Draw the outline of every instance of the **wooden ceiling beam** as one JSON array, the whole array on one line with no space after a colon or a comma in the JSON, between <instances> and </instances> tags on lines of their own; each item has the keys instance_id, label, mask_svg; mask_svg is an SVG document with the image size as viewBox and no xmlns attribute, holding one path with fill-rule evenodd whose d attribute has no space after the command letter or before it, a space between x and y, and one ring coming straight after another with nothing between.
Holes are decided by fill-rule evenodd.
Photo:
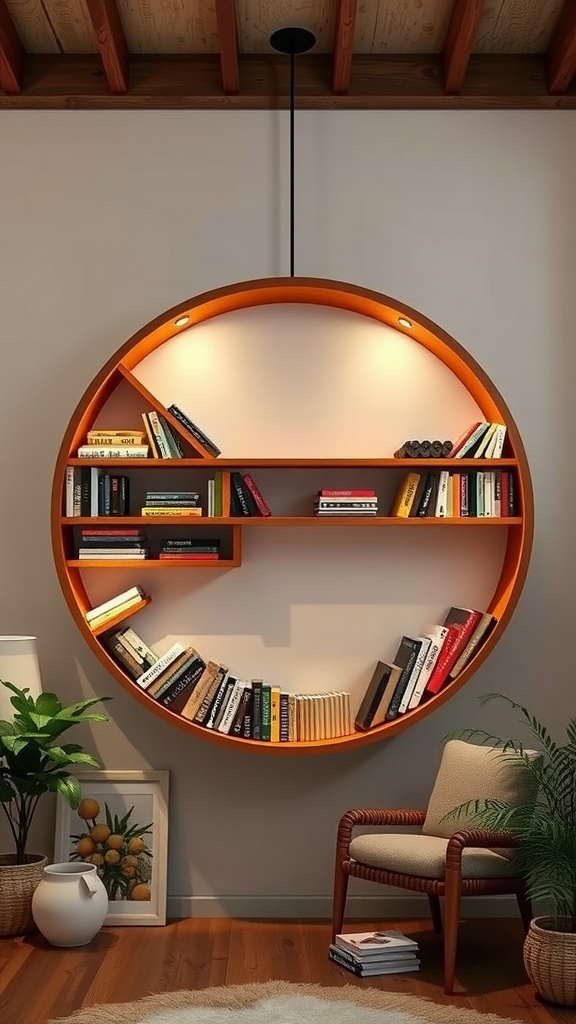
<instances>
[{"instance_id":1,"label":"wooden ceiling beam","mask_svg":"<svg viewBox=\"0 0 576 1024\"><path fill-rule=\"evenodd\" d=\"M4 0L0 0L0 90L4 90L8 94L15 95L20 93L22 88L22 79L24 60L24 50Z\"/></svg>"},{"instance_id":2,"label":"wooden ceiling beam","mask_svg":"<svg viewBox=\"0 0 576 1024\"><path fill-rule=\"evenodd\" d=\"M123 27L121 22L116 0L86 0L86 5L96 36L104 72L110 92L116 96L128 93L129 75L129 55L127 43Z\"/></svg>"},{"instance_id":3,"label":"wooden ceiling beam","mask_svg":"<svg viewBox=\"0 0 576 1024\"><path fill-rule=\"evenodd\" d=\"M222 94L219 56L131 56L129 93L110 93L97 55L26 55L23 89L19 95L0 94L0 109L288 109L290 100L289 63L281 55L241 56L242 93L226 96ZM527 54L510 56L473 55L463 87L459 95L446 95L442 82L442 63L439 55L403 55L380 57L355 55L348 94L336 97L332 91L332 63L330 55L303 54L299 56L296 95L298 109L451 109L576 109L576 82L561 96L551 95L547 86L544 55Z\"/></svg>"},{"instance_id":4,"label":"wooden ceiling beam","mask_svg":"<svg viewBox=\"0 0 576 1024\"><path fill-rule=\"evenodd\" d=\"M448 28L443 49L443 61L444 91L448 94L454 94L459 93L463 85L468 68L485 0L454 0L451 17Z\"/></svg>"},{"instance_id":5,"label":"wooden ceiling beam","mask_svg":"<svg viewBox=\"0 0 576 1024\"><path fill-rule=\"evenodd\" d=\"M548 48L546 56L548 73L548 86L551 94L560 94L566 91L576 72L576 0L565 0L564 6L561 11L555 26Z\"/></svg>"},{"instance_id":6,"label":"wooden ceiling beam","mask_svg":"<svg viewBox=\"0 0 576 1024\"><path fill-rule=\"evenodd\" d=\"M236 95L239 91L239 65L236 11L235 0L216 0L217 33L219 42L222 86L223 94L228 95Z\"/></svg>"},{"instance_id":7,"label":"wooden ceiling beam","mask_svg":"<svg viewBox=\"0 0 576 1024\"><path fill-rule=\"evenodd\" d=\"M350 84L352 65L352 59L354 47L354 34L357 11L357 0L338 0L333 55L333 69L332 90L337 95L343 95L348 92Z\"/></svg>"}]
</instances>

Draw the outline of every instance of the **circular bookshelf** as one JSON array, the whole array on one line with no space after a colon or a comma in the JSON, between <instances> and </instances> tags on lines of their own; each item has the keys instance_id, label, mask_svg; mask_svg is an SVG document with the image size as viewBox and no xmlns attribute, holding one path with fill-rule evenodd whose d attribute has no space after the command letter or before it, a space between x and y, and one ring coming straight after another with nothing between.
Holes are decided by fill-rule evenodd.
<instances>
[{"instance_id":1,"label":"circular bookshelf","mask_svg":"<svg viewBox=\"0 0 576 1024\"><path fill-rule=\"evenodd\" d=\"M105 668L135 699L166 721L210 741L273 754L319 753L355 747L394 735L434 711L460 689L484 662L505 630L519 598L527 573L533 538L533 497L528 463L518 429L500 393L476 361L451 336L415 310L377 292L344 283L314 278L272 278L239 283L202 294L165 312L136 333L109 360L87 388L75 410L62 441L54 473L51 506L52 546L57 573L67 605L86 642ZM120 414L128 392L133 409L166 411L166 407L138 377L139 367L161 347L194 328L243 311L279 306L305 310L313 306L336 315L350 315L387 327L426 352L429 366L439 365L474 404L484 420L506 425L506 445L502 458L486 464L514 475L516 507L513 517L494 519L395 518L381 514L371 518L324 519L299 511L262 518L223 517L197 520L195 525L225 532L225 554L217 560L167 564L155 558L135 564L119 560L107 565L79 560L75 551L77 532L82 526L120 526L158 529L167 523L164 518L151 520L135 515L108 518L65 515L68 475L80 466L102 466L102 461L77 458L77 453L104 408ZM426 702L384 724L330 739L273 743L233 736L200 726L160 704L121 669L102 642L102 635L123 621L128 622L154 598L155 584L166 577L150 570L188 569L192 574L235 569L242 564L242 537L247 530L251 543L282 527L314 527L313 535L324 536L334 527L344 530L346 537L383 536L377 530L394 531L393 538L430 539L434 547L447 529L456 530L471 548L475 538L498 534L502 539L485 610L497 620L493 630L460 674ZM106 459L107 467L139 477L152 470L235 470L245 467L286 473L311 470L369 472L385 477L399 471L477 468L481 460L396 459L391 451L359 457L354 453L285 455L252 453L227 458L225 453L217 458L192 450L182 459ZM101 572L105 578L108 569L136 570L148 594L131 612L91 630L85 615L92 605L85 573Z\"/></svg>"}]
</instances>

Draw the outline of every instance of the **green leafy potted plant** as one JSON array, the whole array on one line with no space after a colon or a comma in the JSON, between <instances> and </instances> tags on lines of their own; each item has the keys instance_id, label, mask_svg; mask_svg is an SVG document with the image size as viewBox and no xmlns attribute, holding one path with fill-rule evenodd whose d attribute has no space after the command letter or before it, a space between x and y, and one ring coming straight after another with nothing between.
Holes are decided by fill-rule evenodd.
<instances>
[{"instance_id":1,"label":"green leafy potted plant","mask_svg":"<svg viewBox=\"0 0 576 1024\"><path fill-rule=\"evenodd\" d=\"M458 738L499 748L498 756L525 766L533 781L533 798L523 806L514 807L498 800L475 800L456 808L450 816L465 816L476 825L489 830L504 830L514 837L516 866L521 876L525 878L529 896L542 907L545 915L533 918L524 946L524 963L529 977L542 997L559 1005L576 1006L576 718L570 719L566 726L566 742L561 744L554 741L546 727L521 704L501 694L489 694L480 698L483 704L496 699L505 702L518 713L529 738L529 748L520 740L500 738L480 729L468 729L458 732Z\"/></svg>"},{"instance_id":2,"label":"green leafy potted plant","mask_svg":"<svg viewBox=\"0 0 576 1024\"><path fill-rule=\"evenodd\" d=\"M30 829L40 797L47 792L60 793L74 809L78 806L82 796L80 784L73 772L80 764L100 768L100 763L77 744L60 742L61 735L75 725L91 721L108 721L105 715L87 711L94 705L110 698L93 698L65 707L54 693L42 693L36 700L29 695L29 690L0 680L0 684L12 691L11 703L15 711L13 721L0 721L0 802L14 842L14 852L0 855L0 935L20 934L33 928L30 909L33 892L40 881L47 857L27 851Z\"/></svg>"}]
</instances>

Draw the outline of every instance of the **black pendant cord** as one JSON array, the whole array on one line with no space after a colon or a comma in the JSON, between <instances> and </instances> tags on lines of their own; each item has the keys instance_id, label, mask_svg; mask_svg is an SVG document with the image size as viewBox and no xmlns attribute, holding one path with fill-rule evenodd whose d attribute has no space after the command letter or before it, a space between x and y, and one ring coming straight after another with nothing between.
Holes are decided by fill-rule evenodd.
<instances>
[{"instance_id":1,"label":"black pendant cord","mask_svg":"<svg viewBox=\"0 0 576 1024\"><path fill-rule=\"evenodd\" d=\"M295 277L295 150L295 56L311 49L315 44L316 40L314 34L306 29L295 27L276 30L270 38L270 44L276 51L290 56L290 91L289 178L289 229L290 261L290 278Z\"/></svg>"},{"instance_id":2,"label":"black pendant cord","mask_svg":"<svg viewBox=\"0 0 576 1024\"><path fill-rule=\"evenodd\" d=\"M295 104L295 55L292 51L290 55L290 277L294 277L295 273L294 269L295 263L294 257L295 241L295 194L294 181L295 177L294 144L294 126Z\"/></svg>"}]
</instances>

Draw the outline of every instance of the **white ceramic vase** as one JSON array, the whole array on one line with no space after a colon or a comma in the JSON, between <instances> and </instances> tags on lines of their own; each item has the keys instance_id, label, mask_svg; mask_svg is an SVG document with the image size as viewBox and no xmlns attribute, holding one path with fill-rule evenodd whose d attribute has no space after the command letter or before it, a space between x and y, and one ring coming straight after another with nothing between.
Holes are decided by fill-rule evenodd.
<instances>
[{"instance_id":1,"label":"white ceramic vase","mask_svg":"<svg viewBox=\"0 0 576 1024\"><path fill-rule=\"evenodd\" d=\"M108 896L105 888L97 874L96 866L81 861L48 865L43 871L43 877L35 891L32 902L32 913L36 926L51 945L61 947L81 946L90 942L103 925L108 909Z\"/></svg>"}]
</instances>

